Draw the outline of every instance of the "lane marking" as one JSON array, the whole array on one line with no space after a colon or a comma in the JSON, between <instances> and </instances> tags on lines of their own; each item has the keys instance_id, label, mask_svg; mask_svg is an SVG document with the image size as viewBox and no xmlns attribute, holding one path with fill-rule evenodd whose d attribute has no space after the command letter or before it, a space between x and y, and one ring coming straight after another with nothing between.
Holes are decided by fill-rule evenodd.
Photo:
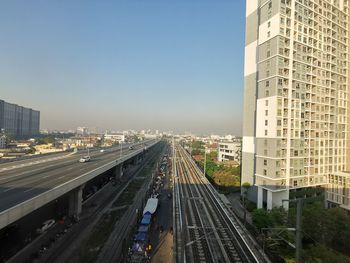
<instances>
[{"instance_id":1,"label":"lane marking","mask_svg":"<svg viewBox=\"0 0 350 263\"><path fill-rule=\"evenodd\" d=\"M67 158L73 155L72 153L71 153L66 155L55 157L51 157L47 159L39 160L31 160L27 163L17 164L19 165L14 165L7 167L1 168L0 171L12 170L21 167L31 166L35 164L39 164L60 159Z\"/></svg>"},{"instance_id":2,"label":"lane marking","mask_svg":"<svg viewBox=\"0 0 350 263\"><path fill-rule=\"evenodd\" d=\"M33 190L34 189L36 188L31 188L24 191L25 192L29 192Z\"/></svg>"},{"instance_id":3,"label":"lane marking","mask_svg":"<svg viewBox=\"0 0 350 263\"><path fill-rule=\"evenodd\" d=\"M16 187L12 187L8 188L4 190L3 191L3 192L7 192L12 190Z\"/></svg>"}]
</instances>

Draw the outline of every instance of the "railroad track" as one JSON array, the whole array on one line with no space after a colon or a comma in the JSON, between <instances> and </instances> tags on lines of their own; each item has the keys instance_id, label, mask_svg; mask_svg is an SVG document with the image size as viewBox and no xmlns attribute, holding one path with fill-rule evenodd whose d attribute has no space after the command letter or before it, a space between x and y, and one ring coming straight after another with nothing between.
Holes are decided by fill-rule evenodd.
<instances>
[{"instance_id":1,"label":"railroad track","mask_svg":"<svg viewBox=\"0 0 350 263\"><path fill-rule=\"evenodd\" d=\"M181 249L177 248L178 253L182 252L182 257L177 256L177 262L242 262L246 263L259 262L265 262L262 258L257 257L250 248L238 230L235 224L228 215L221 203L218 199L209 182L204 178L201 172L181 146L176 146L176 157L177 183L178 193L175 192L177 200L174 200L175 204L178 202L179 210L181 210L182 231L177 231L177 235L182 237L177 241L176 247L181 247Z\"/></svg>"}]
</instances>

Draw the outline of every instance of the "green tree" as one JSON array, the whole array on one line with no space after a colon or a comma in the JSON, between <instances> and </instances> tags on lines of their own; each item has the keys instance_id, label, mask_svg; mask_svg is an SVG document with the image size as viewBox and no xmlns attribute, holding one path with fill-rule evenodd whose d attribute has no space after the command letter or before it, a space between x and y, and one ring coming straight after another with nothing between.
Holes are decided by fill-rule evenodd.
<instances>
[{"instance_id":1,"label":"green tree","mask_svg":"<svg viewBox=\"0 0 350 263\"><path fill-rule=\"evenodd\" d=\"M255 227L256 227L260 232L262 228L266 228L274 226L273 225L273 221L269 212L270 211L268 211L264 209L255 209L252 213L252 220Z\"/></svg>"},{"instance_id":2,"label":"green tree","mask_svg":"<svg viewBox=\"0 0 350 263\"><path fill-rule=\"evenodd\" d=\"M350 259L347 257L338 253L337 252L319 244L318 244L310 246L305 252L304 250L303 256L304 262L311 263L326 263L330 262L345 263L350 263Z\"/></svg>"},{"instance_id":3,"label":"green tree","mask_svg":"<svg viewBox=\"0 0 350 263\"><path fill-rule=\"evenodd\" d=\"M50 136L48 137L41 138L36 140L36 144L39 145L52 143L53 145L56 141L57 140L53 137Z\"/></svg>"},{"instance_id":4,"label":"green tree","mask_svg":"<svg viewBox=\"0 0 350 263\"><path fill-rule=\"evenodd\" d=\"M204 147L205 143L201 141L192 141L191 146L192 149L200 149L204 150L206 148Z\"/></svg>"}]
</instances>

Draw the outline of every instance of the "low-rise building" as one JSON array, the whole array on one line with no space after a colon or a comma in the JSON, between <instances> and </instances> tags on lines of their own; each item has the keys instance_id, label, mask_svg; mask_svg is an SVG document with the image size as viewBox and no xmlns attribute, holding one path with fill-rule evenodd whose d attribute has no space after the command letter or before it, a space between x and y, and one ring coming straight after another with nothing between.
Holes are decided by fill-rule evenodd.
<instances>
[{"instance_id":1,"label":"low-rise building","mask_svg":"<svg viewBox=\"0 0 350 263\"><path fill-rule=\"evenodd\" d=\"M241 143L239 142L222 142L218 143L218 160L219 162L232 160L237 162L240 163L241 155Z\"/></svg>"},{"instance_id":2,"label":"low-rise building","mask_svg":"<svg viewBox=\"0 0 350 263\"><path fill-rule=\"evenodd\" d=\"M85 136L89 134L88 128L86 127L78 127L76 131L76 134L81 136Z\"/></svg>"},{"instance_id":3,"label":"low-rise building","mask_svg":"<svg viewBox=\"0 0 350 263\"><path fill-rule=\"evenodd\" d=\"M105 133L103 139L104 137L104 142L107 143L125 143L125 135L122 133Z\"/></svg>"},{"instance_id":4,"label":"low-rise building","mask_svg":"<svg viewBox=\"0 0 350 263\"><path fill-rule=\"evenodd\" d=\"M65 150L76 148L84 148L88 147L89 148L99 145L101 138L98 136L82 136L78 137L73 137L62 140L59 142L62 146L62 149Z\"/></svg>"}]
</instances>

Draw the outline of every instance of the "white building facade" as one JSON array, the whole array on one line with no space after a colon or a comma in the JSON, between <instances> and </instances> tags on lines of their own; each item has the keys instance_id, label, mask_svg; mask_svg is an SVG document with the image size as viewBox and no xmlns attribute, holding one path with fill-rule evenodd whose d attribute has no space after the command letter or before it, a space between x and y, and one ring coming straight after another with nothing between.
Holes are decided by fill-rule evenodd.
<instances>
[{"instance_id":1,"label":"white building facade","mask_svg":"<svg viewBox=\"0 0 350 263\"><path fill-rule=\"evenodd\" d=\"M219 162L228 161L235 161L239 163L240 163L241 153L241 143L237 142L219 142L218 145L218 151L217 149L218 155L218 160Z\"/></svg>"},{"instance_id":2,"label":"white building facade","mask_svg":"<svg viewBox=\"0 0 350 263\"><path fill-rule=\"evenodd\" d=\"M267 209L280 206L289 207L287 201L294 192L307 188L328 187L331 180L338 182L338 174L346 169L346 145L348 110L348 0L246 0L246 29L244 103L243 145L242 154L242 183L249 182L252 186L249 197L259 208L265 205Z\"/></svg>"},{"instance_id":3,"label":"white building facade","mask_svg":"<svg viewBox=\"0 0 350 263\"><path fill-rule=\"evenodd\" d=\"M118 134L112 133L114 134L110 133L111 134L106 133L105 135L104 133L104 140L107 141L122 143L126 142L125 141L125 135L123 134Z\"/></svg>"}]
</instances>

